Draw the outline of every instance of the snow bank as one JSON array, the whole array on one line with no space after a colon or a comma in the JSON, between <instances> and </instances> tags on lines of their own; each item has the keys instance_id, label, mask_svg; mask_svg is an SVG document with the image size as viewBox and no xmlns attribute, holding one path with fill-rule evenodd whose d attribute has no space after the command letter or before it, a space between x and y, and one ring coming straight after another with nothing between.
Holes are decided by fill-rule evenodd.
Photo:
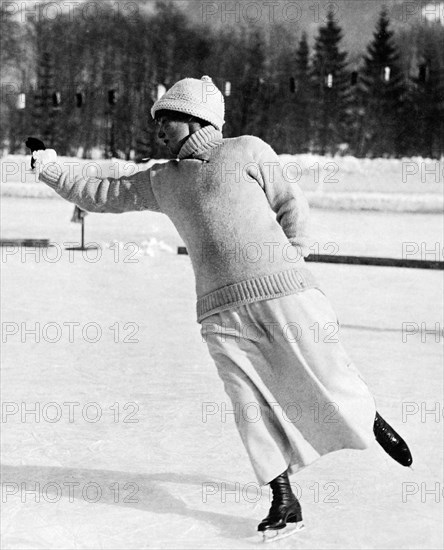
<instances>
[{"instance_id":1,"label":"snow bank","mask_svg":"<svg viewBox=\"0 0 444 550\"><path fill-rule=\"evenodd\" d=\"M280 155L280 159L286 169L287 176L293 181L297 181L305 191L332 192L396 193L437 194L442 196L443 192L444 172L444 160L424 159L419 157L400 159L359 159L351 156L337 157L325 157L318 155Z\"/></svg>"},{"instance_id":2,"label":"snow bank","mask_svg":"<svg viewBox=\"0 0 444 550\"><path fill-rule=\"evenodd\" d=\"M316 208L338 210L364 210L400 212L435 213L442 213L444 210L444 202L443 197L436 194L404 194L386 193L336 192L320 193L305 191L306 195L311 207Z\"/></svg>"},{"instance_id":3,"label":"snow bank","mask_svg":"<svg viewBox=\"0 0 444 550\"><path fill-rule=\"evenodd\" d=\"M328 209L369 210L411 212L442 212L444 208L443 186L444 176L444 162L431 159L416 158L402 159L360 159L348 156L342 157L325 157L309 154L301 155L279 155L285 174L289 181L298 183L304 190L312 207ZM32 198L59 198L54 192L43 184L37 181L35 174L29 169L30 155L9 155L0 159L1 179L1 196L8 196ZM153 159L143 164L117 159L106 160L102 159L91 160L68 157L59 157L59 162L73 175L108 177L129 176L141 170L147 169L155 163L168 161Z\"/></svg>"},{"instance_id":4,"label":"snow bank","mask_svg":"<svg viewBox=\"0 0 444 550\"><path fill-rule=\"evenodd\" d=\"M159 251L166 252L172 254L177 254L176 249L167 244L162 240L160 240L155 237L151 237L149 240L145 239L138 243L134 243L136 250L131 254L131 258L135 260L143 256L148 256L152 257L156 256ZM116 250L116 246L122 255L126 252L128 243L115 240L111 242L102 242L99 246L103 249L109 249Z\"/></svg>"}]
</instances>

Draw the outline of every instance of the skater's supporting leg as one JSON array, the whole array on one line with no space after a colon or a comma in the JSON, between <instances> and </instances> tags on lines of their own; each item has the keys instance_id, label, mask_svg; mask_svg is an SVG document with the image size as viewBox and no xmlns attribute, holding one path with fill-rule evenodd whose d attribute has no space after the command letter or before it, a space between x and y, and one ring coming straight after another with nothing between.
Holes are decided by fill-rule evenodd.
<instances>
[{"instance_id":1,"label":"skater's supporting leg","mask_svg":"<svg viewBox=\"0 0 444 550\"><path fill-rule=\"evenodd\" d=\"M388 454L396 461L402 465L407 467L411 465L413 460L408 445L400 435L376 412L376 415L374 425L374 433L377 441Z\"/></svg>"},{"instance_id":2,"label":"skater's supporting leg","mask_svg":"<svg viewBox=\"0 0 444 550\"><path fill-rule=\"evenodd\" d=\"M258 526L258 531L263 533L263 539L265 542L282 538L302 529L304 526L302 522L302 510L299 502L292 490L290 485L287 470L269 483L273 494L272 504L268 515Z\"/></svg>"},{"instance_id":3,"label":"skater's supporting leg","mask_svg":"<svg viewBox=\"0 0 444 550\"><path fill-rule=\"evenodd\" d=\"M271 529L281 529L285 528L287 523L298 523L302 521L302 513L300 504L293 492L289 481L287 471L286 471L270 482L270 486L273 494L272 504L268 516L258 525L258 531L265 531Z\"/></svg>"}]
</instances>

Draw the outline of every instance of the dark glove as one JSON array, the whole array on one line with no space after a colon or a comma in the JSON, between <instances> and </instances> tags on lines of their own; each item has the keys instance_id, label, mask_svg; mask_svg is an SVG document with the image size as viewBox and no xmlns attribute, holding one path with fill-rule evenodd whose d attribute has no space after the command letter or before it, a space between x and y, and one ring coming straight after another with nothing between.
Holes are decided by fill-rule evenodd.
<instances>
[{"instance_id":1,"label":"dark glove","mask_svg":"<svg viewBox=\"0 0 444 550\"><path fill-rule=\"evenodd\" d=\"M46 148L43 142L40 140L34 137L28 137L27 142L26 140L25 144L31 151L31 169L33 169L36 161L35 160L32 156L32 152L40 150L45 150Z\"/></svg>"}]
</instances>

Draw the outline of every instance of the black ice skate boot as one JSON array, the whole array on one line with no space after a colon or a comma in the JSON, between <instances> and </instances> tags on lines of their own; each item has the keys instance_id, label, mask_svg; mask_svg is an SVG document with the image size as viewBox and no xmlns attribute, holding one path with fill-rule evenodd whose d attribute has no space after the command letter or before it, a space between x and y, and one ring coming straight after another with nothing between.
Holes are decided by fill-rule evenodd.
<instances>
[{"instance_id":1,"label":"black ice skate boot","mask_svg":"<svg viewBox=\"0 0 444 550\"><path fill-rule=\"evenodd\" d=\"M282 538L302 529L304 526L302 522L302 513L300 503L292 491L288 477L288 473L285 472L273 480L269 484L272 490L273 494L272 504L268 515L258 526L258 531L263 532L263 538L264 542L274 541ZM287 526L288 522L295 525Z\"/></svg>"},{"instance_id":2,"label":"black ice skate boot","mask_svg":"<svg viewBox=\"0 0 444 550\"><path fill-rule=\"evenodd\" d=\"M396 461L402 465L408 467L412 464L413 459L407 444L399 434L376 412L373 430L377 441L388 454Z\"/></svg>"}]
</instances>

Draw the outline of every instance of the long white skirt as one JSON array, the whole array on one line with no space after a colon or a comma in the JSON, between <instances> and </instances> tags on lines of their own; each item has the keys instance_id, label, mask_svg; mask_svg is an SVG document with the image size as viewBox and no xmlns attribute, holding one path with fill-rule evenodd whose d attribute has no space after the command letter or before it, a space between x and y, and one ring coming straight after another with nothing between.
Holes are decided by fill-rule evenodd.
<instances>
[{"instance_id":1,"label":"long white skirt","mask_svg":"<svg viewBox=\"0 0 444 550\"><path fill-rule=\"evenodd\" d=\"M206 342L230 400L236 424L259 483L264 485L286 470L292 474L327 453L341 449L365 449L374 441L373 426L376 411L373 397L339 341L339 324L327 297L319 289L309 289L304 291L275 299L256 302L213 314L202 321L201 333Z\"/></svg>"}]
</instances>

